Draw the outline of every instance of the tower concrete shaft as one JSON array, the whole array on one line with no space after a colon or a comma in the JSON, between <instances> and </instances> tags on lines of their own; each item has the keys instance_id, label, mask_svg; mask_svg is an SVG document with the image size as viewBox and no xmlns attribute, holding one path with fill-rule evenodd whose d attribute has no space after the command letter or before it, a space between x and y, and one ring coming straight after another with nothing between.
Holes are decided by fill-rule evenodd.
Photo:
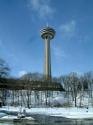
<instances>
[{"instance_id":1,"label":"tower concrete shaft","mask_svg":"<svg viewBox=\"0 0 93 125\"><path fill-rule=\"evenodd\" d=\"M50 40L51 39L47 38L45 40L45 61L44 66L45 64L44 69L45 67L44 71L44 75L46 80L51 80L51 58L50 45Z\"/></svg>"},{"instance_id":2,"label":"tower concrete shaft","mask_svg":"<svg viewBox=\"0 0 93 125\"><path fill-rule=\"evenodd\" d=\"M41 31L41 37L44 39L45 43L45 57L44 70L44 74L45 80L50 81L51 79L51 53L50 44L50 40L54 38L55 33L54 29L50 28L51 27L47 27L42 30Z\"/></svg>"}]
</instances>

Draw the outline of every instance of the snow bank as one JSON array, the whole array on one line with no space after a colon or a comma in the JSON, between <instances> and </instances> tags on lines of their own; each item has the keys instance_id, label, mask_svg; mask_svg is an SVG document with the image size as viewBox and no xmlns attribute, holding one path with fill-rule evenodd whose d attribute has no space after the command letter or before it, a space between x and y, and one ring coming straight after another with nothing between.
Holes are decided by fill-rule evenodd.
<instances>
[{"instance_id":1,"label":"snow bank","mask_svg":"<svg viewBox=\"0 0 93 125\"><path fill-rule=\"evenodd\" d=\"M74 119L84 119L88 118L89 120L89 118L93 119L93 108L85 109L87 108L30 108L32 109L25 108L27 114L31 114L29 115L35 114L39 114L51 116L62 117ZM10 108L6 107L2 107L4 108L0 108L0 111L13 112L19 113L17 112L21 111L18 109L21 107L8 107ZM24 106L21 110L22 112L24 110Z\"/></svg>"}]
</instances>

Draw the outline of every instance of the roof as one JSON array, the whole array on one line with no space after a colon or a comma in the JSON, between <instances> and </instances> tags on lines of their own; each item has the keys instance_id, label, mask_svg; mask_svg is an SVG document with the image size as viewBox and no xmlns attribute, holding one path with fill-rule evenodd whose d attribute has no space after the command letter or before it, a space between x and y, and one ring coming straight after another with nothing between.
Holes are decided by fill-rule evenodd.
<instances>
[{"instance_id":1,"label":"roof","mask_svg":"<svg viewBox=\"0 0 93 125\"><path fill-rule=\"evenodd\" d=\"M26 80L14 79L10 78L12 79L6 78L8 79L4 78L0 78L0 89L4 89L15 90L32 90L43 91L47 90L56 91L64 91L64 90L61 84L56 82L49 81L45 81L43 80L41 81L37 80L39 81L33 80Z\"/></svg>"}]
</instances>

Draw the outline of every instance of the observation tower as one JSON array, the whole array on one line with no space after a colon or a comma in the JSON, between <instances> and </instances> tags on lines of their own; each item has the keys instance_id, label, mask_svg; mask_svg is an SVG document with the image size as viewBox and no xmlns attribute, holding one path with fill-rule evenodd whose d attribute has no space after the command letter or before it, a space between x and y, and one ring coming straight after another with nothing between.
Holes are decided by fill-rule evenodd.
<instances>
[{"instance_id":1,"label":"observation tower","mask_svg":"<svg viewBox=\"0 0 93 125\"><path fill-rule=\"evenodd\" d=\"M45 46L45 56L44 59L45 57L44 68L44 77L46 81L51 81L51 54L50 41L51 40L54 38L55 34L55 30L52 28L47 26L48 27L44 27L46 28L42 29L40 33L41 33L41 36L43 40L44 38Z\"/></svg>"}]
</instances>

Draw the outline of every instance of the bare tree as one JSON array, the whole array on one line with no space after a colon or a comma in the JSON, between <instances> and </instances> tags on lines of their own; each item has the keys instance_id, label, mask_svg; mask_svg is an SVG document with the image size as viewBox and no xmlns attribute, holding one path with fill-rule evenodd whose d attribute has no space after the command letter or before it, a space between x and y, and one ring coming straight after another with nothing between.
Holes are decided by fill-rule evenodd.
<instances>
[{"instance_id":1,"label":"bare tree","mask_svg":"<svg viewBox=\"0 0 93 125\"><path fill-rule=\"evenodd\" d=\"M69 86L72 93L72 97L74 102L75 102L75 108L77 105L77 96L79 88L80 83L79 85L79 79L77 73L73 72L69 74Z\"/></svg>"},{"instance_id":2,"label":"bare tree","mask_svg":"<svg viewBox=\"0 0 93 125\"><path fill-rule=\"evenodd\" d=\"M0 59L0 78L4 77L8 77L9 75L10 69L7 63L2 59Z\"/></svg>"},{"instance_id":3,"label":"bare tree","mask_svg":"<svg viewBox=\"0 0 93 125\"><path fill-rule=\"evenodd\" d=\"M92 95L93 97L92 93L93 89L92 91L93 87L93 72L91 71L89 72L88 72L84 74L84 78L88 88L89 100L89 104L90 102L93 106L93 99Z\"/></svg>"},{"instance_id":4,"label":"bare tree","mask_svg":"<svg viewBox=\"0 0 93 125\"><path fill-rule=\"evenodd\" d=\"M0 78L4 78L9 76L10 69L6 62L2 59L0 59ZM3 105L5 105L6 98L7 94L7 90L3 89L2 91L1 89L1 96L0 94Z\"/></svg>"}]
</instances>

